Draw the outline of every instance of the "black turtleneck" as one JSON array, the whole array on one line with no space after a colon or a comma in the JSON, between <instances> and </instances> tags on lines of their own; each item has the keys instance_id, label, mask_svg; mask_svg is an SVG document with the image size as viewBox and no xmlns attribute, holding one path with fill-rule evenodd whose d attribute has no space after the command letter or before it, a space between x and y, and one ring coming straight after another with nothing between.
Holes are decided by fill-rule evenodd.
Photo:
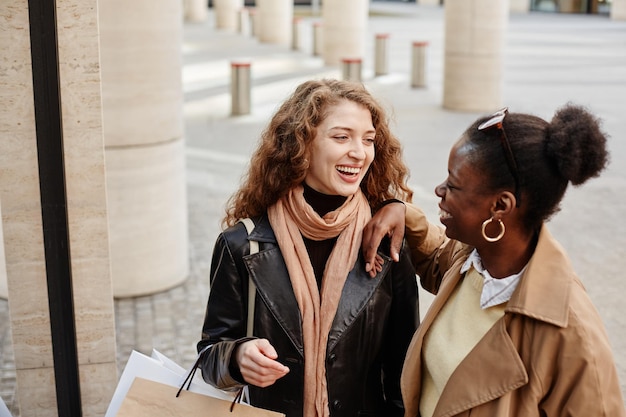
<instances>
[{"instance_id":1,"label":"black turtleneck","mask_svg":"<svg viewBox=\"0 0 626 417\"><path fill-rule=\"evenodd\" d=\"M337 240L337 237L320 241L314 241L303 236L304 243L306 247L315 275L318 285L320 289L324 270L328 259ZM321 193L313 189L305 183L303 183L304 191L303 195L306 202L322 217L326 214L337 209L346 201L347 197L336 195L329 195Z\"/></svg>"}]
</instances>

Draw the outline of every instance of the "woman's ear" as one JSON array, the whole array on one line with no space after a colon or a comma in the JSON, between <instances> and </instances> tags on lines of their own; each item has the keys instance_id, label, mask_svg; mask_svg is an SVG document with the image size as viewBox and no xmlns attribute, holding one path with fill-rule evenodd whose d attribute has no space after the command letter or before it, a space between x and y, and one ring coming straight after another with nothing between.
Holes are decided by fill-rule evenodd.
<instances>
[{"instance_id":1,"label":"woman's ear","mask_svg":"<svg viewBox=\"0 0 626 417\"><path fill-rule=\"evenodd\" d=\"M498 214L501 216L509 214L516 206L516 199L514 194L509 191L503 191L498 194L496 199L494 202L492 209L493 215Z\"/></svg>"}]
</instances>

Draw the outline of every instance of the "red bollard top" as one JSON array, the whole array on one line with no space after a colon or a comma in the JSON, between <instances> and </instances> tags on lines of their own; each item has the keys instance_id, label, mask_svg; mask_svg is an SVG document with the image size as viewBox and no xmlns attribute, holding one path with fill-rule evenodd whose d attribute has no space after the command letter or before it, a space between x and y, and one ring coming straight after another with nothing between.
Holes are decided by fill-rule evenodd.
<instances>
[{"instance_id":1,"label":"red bollard top","mask_svg":"<svg viewBox=\"0 0 626 417\"><path fill-rule=\"evenodd\" d=\"M414 41L413 44L413 46L428 46L429 43L426 41Z\"/></svg>"},{"instance_id":2,"label":"red bollard top","mask_svg":"<svg viewBox=\"0 0 626 417\"><path fill-rule=\"evenodd\" d=\"M343 57L342 62L347 64L354 63L361 63L362 61L362 59L360 58L344 58Z\"/></svg>"},{"instance_id":3,"label":"red bollard top","mask_svg":"<svg viewBox=\"0 0 626 417\"><path fill-rule=\"evenodd\" d=\"M378 33L380 34L376 34L376 38L379 39L384 39L389 38L390 35L387 33Z\"/></svg>"},{"instance_id":4,"label":"red bollard top","mask_svg":"<svg viewBox=\"0 0 626 417\"><path fill-rule=\"evenodd\" d=\"M231 63L231 67L250 67L251 65L251 63L246 61L234 61L232 62Z\"/></svg>"}]
</instances>

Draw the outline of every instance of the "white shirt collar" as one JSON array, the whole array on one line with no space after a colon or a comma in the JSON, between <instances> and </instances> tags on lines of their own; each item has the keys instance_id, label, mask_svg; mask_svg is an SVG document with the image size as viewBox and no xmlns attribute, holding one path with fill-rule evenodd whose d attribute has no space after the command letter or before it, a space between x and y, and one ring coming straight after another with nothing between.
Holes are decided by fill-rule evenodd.
<instances>
[{"instance_id":1,"label":"white shirt collar","mask_svg":"<svg viewBox=\"0 0 626 417\"><path fill-rule=\"evenodd\" d=\"M480 303L482 309L484 309L507 302L508 302L517 286L522 275L526 267L525 267L518 273L504 278L498 279L493 278L484 267L481 258L475 248L468 257L461 269L461 273L467 272L472 266L483 276L484 280Z\"/></svg>"}]
</instances>

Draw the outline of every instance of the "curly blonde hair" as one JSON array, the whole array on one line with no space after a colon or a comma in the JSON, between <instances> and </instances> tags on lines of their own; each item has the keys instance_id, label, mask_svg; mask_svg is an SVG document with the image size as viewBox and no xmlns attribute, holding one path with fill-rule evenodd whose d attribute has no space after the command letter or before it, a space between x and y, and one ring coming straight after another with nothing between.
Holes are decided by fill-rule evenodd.
<instances>
[{"instance_id":1,"label":"curly blonde hair","mask_svg":"<svg viewBox=\"0 0 626 417\"><path fill-rule=\"evenodd\" d=\"M394 198L410 202L414 193L407 185L409 171L403 161L401 144L391 131L385 110L360 83L329 79L307 81L298 86L294 92L279 108L262 134L257 148L252 156L248 170L238 191L229 198L223 225L231 226L240 218L260 216L291 189L304 181L308 168L308 157L312 141L316 136L316 130L325 118L328 107L336 104L342 100L349 100L365 107L370 111L376 133L375 142L375 157L360 187L373 208L378 208L383 201Z\"/></svg>"}]
</instances>

